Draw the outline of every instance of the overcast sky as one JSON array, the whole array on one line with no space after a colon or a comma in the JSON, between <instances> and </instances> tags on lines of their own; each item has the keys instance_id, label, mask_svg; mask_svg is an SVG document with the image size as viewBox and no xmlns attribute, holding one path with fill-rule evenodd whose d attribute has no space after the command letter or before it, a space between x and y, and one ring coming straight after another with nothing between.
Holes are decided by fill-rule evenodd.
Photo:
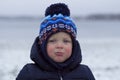
<instances>
[{"instance_id":1,"label":"overcast sky","mask_svg":"<svg viewBox=\"0 0 120 80\"><path fill-rule=\"evenodd\" d=\"M71 11L71 15L85 15L89 14L102 13L112 13L116 14L120 13L120 0L0 0L0 17L1 15L4 16L21 16L25 15L32 16L38 16L42 15L43 17L45 9L51 4L59 2L63 2L67 4Z\"/></svg>"}]
</instances>

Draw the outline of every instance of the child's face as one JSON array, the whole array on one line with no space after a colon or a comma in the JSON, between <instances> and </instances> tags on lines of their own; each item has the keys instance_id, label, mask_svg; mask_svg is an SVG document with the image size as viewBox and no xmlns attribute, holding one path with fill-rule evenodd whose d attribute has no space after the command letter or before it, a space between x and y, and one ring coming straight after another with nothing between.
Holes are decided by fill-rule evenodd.
<instances>
[{"instance_id":1,"label":"child's face","mask_svg":"<svg viewBox=\"0 0 120 80\"><path fill-rule=\"evenodd\" d=\"M47 48L47 53L50 58L56 62L63 62L69 58L71 56L72 52L72 40L69 34L68 34L64 32L59 32L55 34L54 34L48 39Z\"/></svg>"}]
</instances>

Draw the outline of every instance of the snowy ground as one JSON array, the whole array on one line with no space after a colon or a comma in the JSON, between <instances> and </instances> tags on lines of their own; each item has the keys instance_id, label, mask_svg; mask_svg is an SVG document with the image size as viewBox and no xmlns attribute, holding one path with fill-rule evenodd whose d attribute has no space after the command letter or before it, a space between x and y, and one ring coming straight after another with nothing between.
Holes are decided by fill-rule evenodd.
<instances>
[{"instance_id":1,"label":"snowy ground","mask_svg":"<svg viewBox=\"0 0 120 80\"><path fill-rule=\"evenodd\" d=\"M82 63L89 65L89 67L92 69L94 76L95 74L96 80L120 80L120 75L119 77L120 71L120 63L119 65L120 59L120 39L79 39L80 43L81 43L81 47L83 56L83 61ZM21 69L26 63L31 62L29 58L30 49L33 41L32 40L27 42L22 40L17 40L14 44L7 40L0 40L0 53L3 53L1 54L0 55L0 80L14 80L18 73Z\"/></svg>"},{"instance_id":2,"label":"snowy ground","mask_svg":"<svg viewBox=\"0 0 120 80\"><path fill-rule=\"evenodd\" d=\"M98 39L96 40L87 40L83 41L81 45L83 53L83 63L87 64L91 67L96 78L96 80L120 80L119 73L120 75L120 53L119 55L120 51L120 39Z\"/></svg>"}]
</instances>

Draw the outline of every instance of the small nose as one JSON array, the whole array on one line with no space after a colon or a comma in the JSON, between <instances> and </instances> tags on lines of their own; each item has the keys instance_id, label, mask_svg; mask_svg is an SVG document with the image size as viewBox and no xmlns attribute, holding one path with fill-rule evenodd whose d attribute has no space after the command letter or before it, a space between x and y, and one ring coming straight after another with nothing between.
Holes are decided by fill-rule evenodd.
<instances>
[{"instance_id":1,"label":"small nose","mask_svg":"<svg viewBox=\"0 0 120 80\"><path fill-rule=\"evenodd\" d=\"M56 47L60 49L64 48L63 47L63 43L61 42L57 42Z\"/></svg>"}]
</instances>

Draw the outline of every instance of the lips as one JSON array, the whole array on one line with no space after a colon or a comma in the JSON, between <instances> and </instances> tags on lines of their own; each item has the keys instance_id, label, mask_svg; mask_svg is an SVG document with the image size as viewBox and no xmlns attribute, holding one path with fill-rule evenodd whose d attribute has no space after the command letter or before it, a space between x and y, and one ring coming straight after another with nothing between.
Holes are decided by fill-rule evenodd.
<instances>
[{"instance_id":1,"label":"lips","mask_svg":"<svg viewBox=\"0 0 120 80\"><path fill-rule=\"evenodd\" d=\"M63 52L56 52L56 54L55 52L56 56L63 56Z\"/></svg>"}]
</instances>

